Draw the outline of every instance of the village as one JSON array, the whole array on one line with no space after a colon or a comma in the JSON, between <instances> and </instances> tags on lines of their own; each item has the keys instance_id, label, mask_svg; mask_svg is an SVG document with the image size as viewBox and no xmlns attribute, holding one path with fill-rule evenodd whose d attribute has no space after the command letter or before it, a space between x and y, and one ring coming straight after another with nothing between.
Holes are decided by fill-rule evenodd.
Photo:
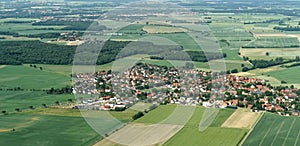
<instances>
[{"instance_id":1,"label":"village","mask_svg":"<svg viewBox=\"0 0 300 146\"><path fill-rule=\"evenodd\" d=\"M138 102L152 103L153 105L166 104L175 104L195 106L202 105L206 107L227 108L246 108L254 112L261 111L267 111L287 116L299 116L300 105L299 101L300 91L293 86L287 87L282 86L274 87L270 85L267 81L262 79L239 76L222 73L215 73L198 70L186 67L180 68L161 66L140 63L135 66L123 72L101 71L94 73L73 74L74 82L73 93L78 96L83 95L89 95L88 98L79 97L80 101L74 108L84 109L105 110L111 110L122 111Z\"/></svg>"}]
</instances>

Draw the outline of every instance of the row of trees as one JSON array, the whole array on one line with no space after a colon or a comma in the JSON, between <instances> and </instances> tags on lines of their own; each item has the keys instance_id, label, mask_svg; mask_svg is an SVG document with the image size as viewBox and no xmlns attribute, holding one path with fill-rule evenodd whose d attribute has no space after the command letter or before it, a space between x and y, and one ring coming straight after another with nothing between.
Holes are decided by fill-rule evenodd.
<instances>
[{"instance_id":1,"label":"row of trees","mask_svg":"<svg viewBox=\"0 0 300 146\"><path fill-rule=\"evenodd\" d=\"M300 31L300 27L298 26L291 26L281 27L275 26L277 27L272 28L276 30L287 31Z\"/></svg>"}]
</instances>

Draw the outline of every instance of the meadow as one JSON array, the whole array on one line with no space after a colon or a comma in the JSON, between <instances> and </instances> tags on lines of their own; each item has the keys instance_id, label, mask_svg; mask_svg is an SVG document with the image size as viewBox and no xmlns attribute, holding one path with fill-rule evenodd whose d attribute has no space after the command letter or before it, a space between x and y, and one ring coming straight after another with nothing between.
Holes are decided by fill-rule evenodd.
<instances>
[{"instance_id":1,"label":"meadow","mask_svg":"<svg viewBox=\"0 0 300 146\"><path fill-rule=\"evenodd\" d=\"M261 119L254 128L243 144L243 146L262 145L292 145L297 146L295 145L300 145L300 139L299 141L300 132L299 134L300 129L300 125L296 124L300 122L300 118L298 117L285 117L274 114L269 113L265 113Z\"/></svg>"}]
</instances>

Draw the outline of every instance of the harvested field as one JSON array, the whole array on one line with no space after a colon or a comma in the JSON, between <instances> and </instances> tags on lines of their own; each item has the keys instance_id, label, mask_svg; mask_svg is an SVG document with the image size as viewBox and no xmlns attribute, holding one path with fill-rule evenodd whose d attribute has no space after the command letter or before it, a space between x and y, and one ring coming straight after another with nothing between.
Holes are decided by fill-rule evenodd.
<instances>
[{"instance_id":1,"label":"harvested field","mask_svg":"<svg viewBox=\"0 0 300 146\"><path fill-rule=\"evenodd\" d=\"M273 58L280 57L289 58L294 59L295 57L300 55L300 49L298 48L263 48L250 48L252 49L246 48L248 49L243 48L240 50L241 56L246 56L251 58L252 59L259 59L263 58L268 60ZM266 54L268 51L269 55L267 57Z\"/></svg>"},{"instance_id":2,"label":"harvested field","mask_svg":"<svg viewBox=\"0 0 300 146\"><path fill-rule=\"evenodd\" d=\"M143 26L143 31L147 31L146 32L151 34L160 33L172 33L180 32L184 32L188 31L182 28L175 27L161 26L145 26L144 28Z\"/></svg>"},{"instance_id":3,"label":"harvested field","mask_svg":"<svg viewBox=\"0 0 300 146\"><path fill-rule=\"evenodd\" d=\"M123 145L138 146L149 145L153 145L167 140L177 133L184 126L180 125L164 124L146 125L142 124L131 124L126 126L118 131L110 135L107 139L96 144L94 145L99 146L103 146L103 144L108 144L117 143Z\"/></svg>"},{"instance_id":4,"label":"harvested field","mask_svg":"<svg viewBox=\"0 0 300 146\"><path fill-rule=\"evenodd\" d=\"M124 145L118 144L107 139L104 139L100 141L93 145L94 146L122 146Z\"/></svg>"},{"instance_id":5,"label":"harvested field","mask_svg":"<svg viewBox=\"0 0 300 146\"><path fill-rule=\"evenodd\" d=\"M250 112L249 109L237 109L222 125L222 127L233 128L242 128L251 129L260 116L262 114L260 113L254 112Z\"/></svg>"}]
</instances>

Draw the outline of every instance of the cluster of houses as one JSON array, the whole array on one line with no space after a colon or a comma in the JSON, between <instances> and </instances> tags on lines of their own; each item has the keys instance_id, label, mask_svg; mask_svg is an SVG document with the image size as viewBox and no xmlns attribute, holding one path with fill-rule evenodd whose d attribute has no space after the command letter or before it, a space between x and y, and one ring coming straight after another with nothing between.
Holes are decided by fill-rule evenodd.
<instances>
[{"instance_id":1,"label":"cluster of houses","mask_svg":"<svg viewBox=\"0 0 300 146\"><path fill-rule=\"evenodd\" d=\"M94 73L77 74L73 75L75 83L74 84L73 93L79 95L83 94L87 95L91 98L82 98L81 103L75 108L87 108L103 110L114 110L129 107L137 102L146 102L154 104L165 104L169 103L173 104L190 105L195 106L201 104L207 107L215 107L222 108L235 107L248 108L254 111L266 110L272 112L277 112L286 115L299 115L300 105L299 100L300 90L293 87L274 87L269 84L265 80L254 78L238 76L227 74L207 72L198 70L160 66L141 63L123 72L101 71Z\"/></svg>"}]
</instances>

